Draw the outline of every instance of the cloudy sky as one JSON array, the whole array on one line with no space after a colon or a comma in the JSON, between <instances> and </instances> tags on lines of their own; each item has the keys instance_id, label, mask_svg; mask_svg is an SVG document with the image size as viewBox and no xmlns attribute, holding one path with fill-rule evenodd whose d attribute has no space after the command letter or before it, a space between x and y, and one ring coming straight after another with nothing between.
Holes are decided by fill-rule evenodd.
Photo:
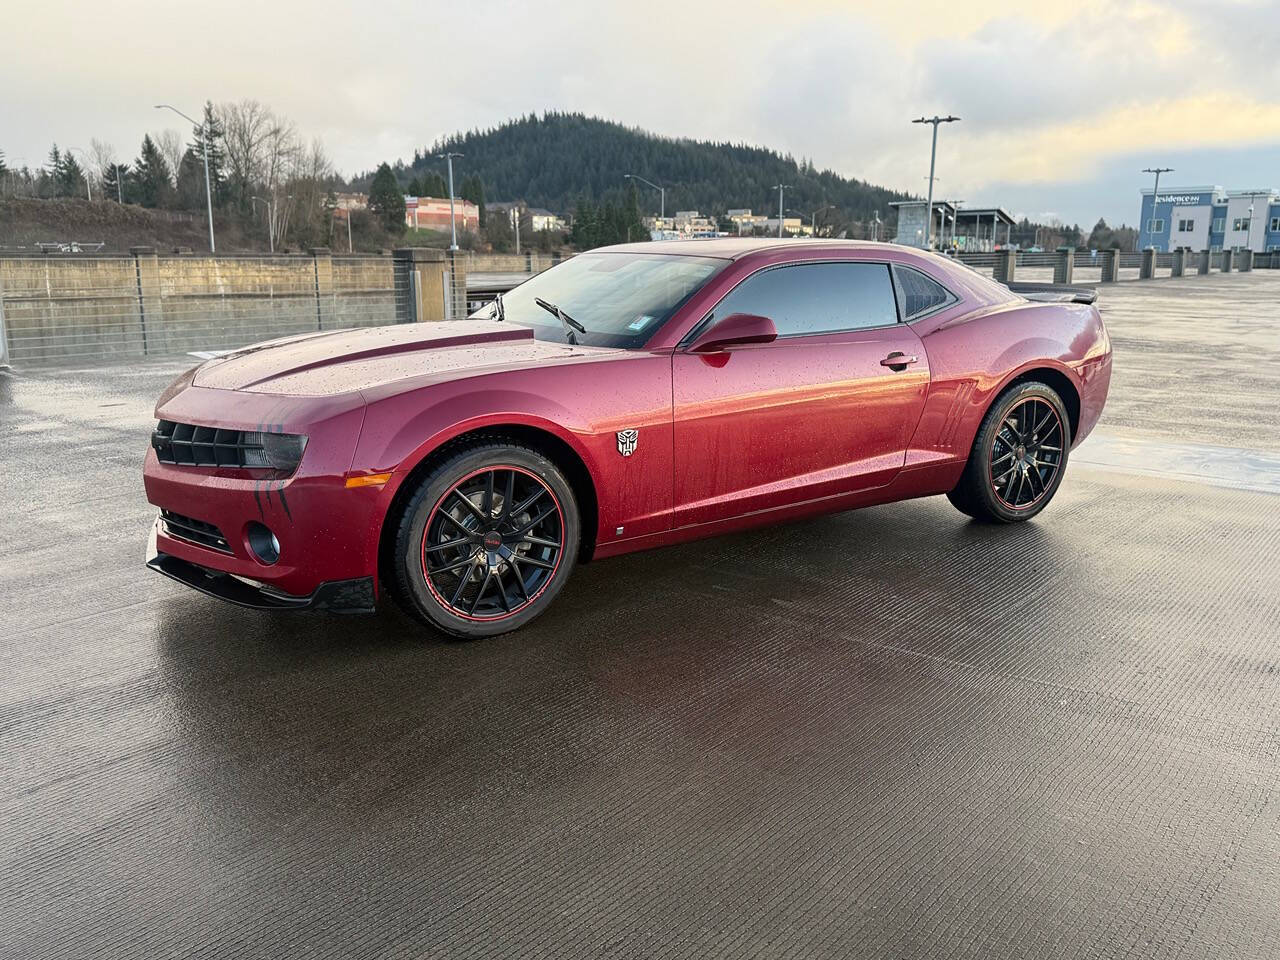
<instances>
[{"instance_id":1,"label":"cloudy sky","mask_svg":"<svg viewBox=\"0 0 1280 960\"><path fill-rule=\"evenodd\" d=\"M937 195L1070 222L1135 221L1143 166L1173 166L1169 185L1280 186L1280 0L1215 0L1157 3L1116 0L1006 3L804 0L493 3L470 2L225 0L218 4L43 1L9 5L4 18L9 42L0 61L0 148L14 165L43 163L51 142L87 148L91 136L110 141L124 157L134 156L143 133L179 126L151 106L165 100L195 115L203 101L255 98L294 120L305 136L319 136L341 170L351 173L400 156L455 129L489 127L515 115L552 109L582 111L668 135L752 142L813 159L817 166L901 189L923 192L928 171L928 128L909 124L914 116L953 113L963 118L940 132Z\"/></svg>"}]
</instances>

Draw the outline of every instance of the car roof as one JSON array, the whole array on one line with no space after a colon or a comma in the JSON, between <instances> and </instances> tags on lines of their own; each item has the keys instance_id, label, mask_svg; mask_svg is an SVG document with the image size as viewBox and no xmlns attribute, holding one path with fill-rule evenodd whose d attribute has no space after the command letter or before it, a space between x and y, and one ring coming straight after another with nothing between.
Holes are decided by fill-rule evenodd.
<instances>
[{"instance_id":1,"label":"car roof","mask_svg":"<svg viewBox=\"0 0 1280 960\"><path fill-rule=\"evenodd\" d=\"M801 249L821 246L825 249L876 250L890 249L919 251L897 245L868 241L816 238L790 238L726 237L722 238L702 238L679 240L664 240L614 245L595 249L588 252L615 252L661 254L708 257L733 260L752 254L779 248Z\"/></svg>"}]
</instances>

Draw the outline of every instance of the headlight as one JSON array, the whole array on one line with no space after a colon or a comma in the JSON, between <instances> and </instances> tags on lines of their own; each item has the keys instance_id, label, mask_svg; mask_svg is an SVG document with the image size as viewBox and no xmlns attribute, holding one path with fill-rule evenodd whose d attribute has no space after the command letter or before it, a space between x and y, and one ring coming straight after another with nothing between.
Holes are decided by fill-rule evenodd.
<instances>
[{"instance_id":1,"label":"headlight","mask_svg":"<svg viewBox=\"0 0 1280 960\"><path fill-rule=\"evenodd\" d=\"M288 473L296 469L302 457L308 438L302 435L245 431L243 437L245 466L270 468Z\"/></svg>"}]
</instances>

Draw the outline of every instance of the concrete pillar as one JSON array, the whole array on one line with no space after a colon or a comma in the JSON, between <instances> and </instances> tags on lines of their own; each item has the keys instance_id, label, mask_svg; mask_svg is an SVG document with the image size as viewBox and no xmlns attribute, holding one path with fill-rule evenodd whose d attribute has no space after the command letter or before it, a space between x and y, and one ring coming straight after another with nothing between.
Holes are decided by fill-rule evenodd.
<instances>
[{"instance_id":1,"label":"concrete pillar","mask_svg":"<svg viewBox=\"0 0 1280 960\"><path fill-rule=\"evenodd\" d=\"M332 329L336 326L332 260L331 251L326 247L316 247L309 250L313 260L315 311L317 330Z\"/></svg>"},{"instance_id":2,"label":"concrete pillar","mask_svg":"<svg viewBox=\"0 0 1280 960\"><path fill-rule=\"evenodd\" d=\"M1174 250L1173 253L1171 277L1182 277L1185 271L1186 257L1187 250L1181 247Z\"/></svg>"},{"instance_id":3,"label":"concrete pillar","mask_svg":"<svg viewBox=\"0 0 1280 960\"><path fill-rule=\"evenodd\" d=\"M446 255L444 250L428 248L398 248L393 251L393 280L395 289L396 321L400 323L435 321L445 320L446 315Z\"/></svg>"},{"instance_id":4,"label":"concrete pillar","mask_svg":"<svg viewBox=\"0 0 1280 960\"><path fill-rule=\"evenodd\" d=\"M995 258L993 274L995 280L1006 284L1014 281L1016 266L1016 251L1009 249L1002 249L995 252Z\"/></svg>"},{"instance_id":5,"label":"concrete pillar","mask_svg":"<svg viewBox=\"0 0 1280 960\"><path fill-rule=\"evenodd\" d=\"M1115 249L1105 249L1099 251L1099 255L1101 270L1101 282L1118 282L1119 250Z\"/></svg>"},{"instance_id":6,"label":"concrete pillar","mask_svg":"<svg viewBox=\"0 0 1280 960\"><path fill-rule=\"evenodd\" d=\"M465 250L448 251L446 265L448 277L446 319L455 320L465 319L469 313L466 289L467 275L467 254Z\"/></svg>"},{"instance_id":7,"label":"concrete pillar","mask_svg":"<svg viewBox=\"0 0 1280 960\"><path fill-rule=\"evenodd\" d=\"M1222 251L1220 268L1222 273L1229 273L1231 270L1233 255L1233 251L1227 248Z\"/></svg>"},{"instance_id":8,"label":"concrete pillar","mask_svg":"<svg viewBox=\"0 0 1280 960\"><path fill-rule=\"evenodd\" d=\"M137 300L142 353L145 357L159 342L163 329L163 309L160 290L158 258L153 246L134 246L129 249L134 260Z\"/></svg>"},{"instance_id":9,"label":"concrete pillar","mask_svg":"<svg viewBox=\"0 0 1280 960\"><path fill-rule=\"evenodd\" d=\"M1074 248L1067 246L1057 247L1053 283L1058 284L1072 284L1074 257Z\"/></svg>"},{"instance_id":10,"label":"concrete pillar","mask_svg":"<svg viewBox=\"0 0 1280 960\"><path fill-rule=\"evenodd\" d=\"M1153 278L1155 274L1156 252L1155 247L1148 247L1142 251L1142 257L1140 269L1140 279L1149 279Z\"/></svg>"},{"instance_id":11,"label":"concrete pillar","mask_svg":"<svg viewBox=\"0 0 1280 960\"><path fill-rule=\"evenodd\" d=\"M1210 272L1211 256L1211 252L1207 248L1200 251L1198 270L1198 275L1206 275Z\"/></svg>"},{"instance_id":12,"label":"concrete pillar","mask_svg":"<svg viewBox=\"0 0 1280 960\"><path fill-rule=\"evenodd\" d=\"M1250 249L1240 250L1239 257L1238 272L1250 272L1253 266L1254 252Z\"/></svg>"}]
</instances>

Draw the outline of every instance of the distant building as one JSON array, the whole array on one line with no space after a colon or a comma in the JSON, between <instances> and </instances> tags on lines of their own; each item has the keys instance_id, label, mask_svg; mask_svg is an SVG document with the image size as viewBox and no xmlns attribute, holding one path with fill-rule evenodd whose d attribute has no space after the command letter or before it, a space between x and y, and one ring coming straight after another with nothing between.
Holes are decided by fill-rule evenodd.
<instances>
[{"instance_id":1,"label":"distant building","mask_svg":"<svg viewBox=\"0 0 1280 960\"><path fill-rule=\"evenodd\" d=\"M364 193L335 193L335 209L342 210L363 210L368 208L368 195Z\"/></svg>"},{"instance_id":2,"label":"distant building","mask_svg":"<svg viewBox=\"0 0 1280 960\"><path fill-rule=\"evenodd\" d=\"M523 219L527 214L529 226L525 229L530 229L534 232L546 230L563 231L569 228L566 219L543 208L532 208L519 201L503 201L486 204L486 211L491 215L506 216L514 226L517 215Z\"/></svg>"},{"instance_id":3,"label":"distant building","mask_svg":"<svg viewBox=\"0 0 1280 960\"><path fill-rule=\"evenodd\" d=\"M811 225L806 225L800 217L784 217L781 221L783 234L793 236L811 236L813 231ZM777 235L780 220L777 217L764 218L762 225L768 235Z\"/></svg>"},{"instance_id":4,"label":"distant building","mask_svg":"<svg viewBox=\"0 0 1280 960\"><path fill-rule=\"evenodd\" d=\"M689 239L722 236L718 231L718 225L714 219L703 215L697 210L678 211L673 217L664 218L656 217L645 217L642 222L650 231L651 238L655 240L670 239Z\"/></svg>"},{"instance_id":5,"label":"distant building","mask_svg":"<svg viewBox=\"0 0 1280 960\"><path fill-rule=\"evenodd\" d=\"M528 208L527 212L534 232L543 230L562 231L566 229L566 223L562 218L547 210L540 208Z\"/></svg>"},{"instance_id":6,"label":"distant building","mask_svg":"<svg viewBox=\"0 0 1280 960\"><path fill-rule=\"evenodd\" d=\"M1280 250L1280 192L1275 188L1224 190L1221 186L1164 187L1156 197L1153 188L1142 189L1139 237L1139 249L1151 247L1164 252L1181 248L1196 250L1250 249L1256 252Z\"/></svg>"},{"instance_id":7,"label":"distant building","mask_svg":"<svg viewBox=\"0 0 1280 960\"><path fill-rule=\"evenodd\" d=\"M450 200L446 198L418 197L405 196L405 222L410 228L431 230L446 232L450 231ZM453 205L457 231L478 229L479 212L478 207L472 202L455 198Z\"/></svg>"},{"instance_id":8,"label":"distant building","mask_svg":"<svg viewBox=\"0 0 1280 960\"><path fill-rule=\"evenodd\" d=\"M733 234L744 236L749 236L755 234L757 228L765 229L769 219L766 215L755 215L750 208L734 208L727 211L726 217L734 226Z\"/></svg>"},{"instance_id":9,"label":"distant building","mask_svg":"<svg viewBox=\"0 0 1280 960\"><path fill-rule=\"evenodd\" d=\"M973 252L989 252L1009 244L1014 218L1002 208L977 208L961 207L947 201L934 200L930 243L935 249L952 248ZM925 246L926 200L890 202L898 214L897 235L892 242L921 248Z\"/></svg>"}]
</instances>

